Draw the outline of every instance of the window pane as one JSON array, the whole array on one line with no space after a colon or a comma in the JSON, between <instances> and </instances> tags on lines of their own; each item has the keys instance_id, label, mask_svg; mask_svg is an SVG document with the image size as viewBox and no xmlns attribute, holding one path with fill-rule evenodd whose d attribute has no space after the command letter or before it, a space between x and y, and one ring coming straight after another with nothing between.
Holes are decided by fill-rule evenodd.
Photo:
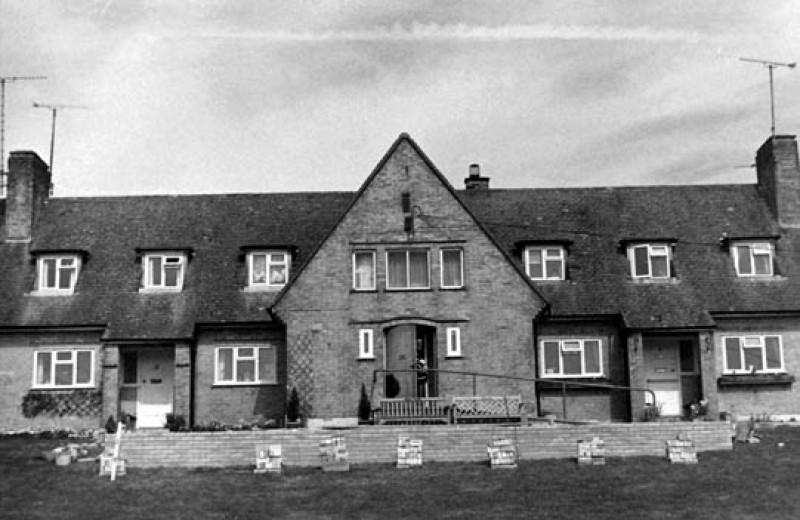
<instances>
[{"instance_id":1,"label":"window pane","mask_svg":"<svg viewBox=\"0 0 800 520\"><path fill-rule=\"evenodd\" d=\"M546 265L547 278L552 279L563 279L563 271L562 267L564 263L560 260L547 260Z\"/></svg>"},{"instance_id":2,"label":"window pane","mask_svg":"<svg viewBox=\"0 0 800 520\"><path fill-rule=\"evenodd\" d=\"M763 350L760 348L744 348L745 368L749 371L755 369L756 371L763 370Z\"/></svg>"},{"instance_id":3,"label":"window pane","mask_svg":"<svg viewBox=\"0 0 800 520\"><path fill-rule=\"evenodd\" d=\"M753 273L753 271L750 253L750 246L737 246L736 249L738 261L738 266L739 274L748 275Z\"/></svg>"},{"instance_id":4,"label":"window pane","mask_svg":"<svg viewBox=\"0 0 800 520\"><path fill-rule=\"evenodd\" d=\"M683 372L696 372L695 353L694 342L689 340L679 341L680 357L680 370Z\"/></svg>"},{"instance_id":5,"label":"window pane","mask_svg":"<svg viewBox=\"0 0 800 520\"><path fill-rule=\"evenodd\" d=\"M406 259L406 255L404 251L391 251L387 253L388 263L388 286L394 288L400 288L407 287Z\"/></svg>"},{"instance_id":6,"label":"window pane","mask_svg":"<svg viewBox=\"0 0 800 520\"><path fill-rule=\"evenodd\" d=\"M44 287L48 288L52 288L56 287L56 259L47 259L43 261L44 265Z\"/></svg>"},{"instance_id":7,"label":"window pane","mask_svg":"<svg viewBox=\"0 0 800 520\"><path fill-rule=\"evenodd\" d=\"M237 361L237 381L244 382L250 382L255 381L255 360L241 360L241 359Z\"/></svg>"},{"instance_id":8,"label":"window pane","mask_svg":"<svg viewBox=\"0 0 800 520\"><path fill-rule=\"evenodd\" d=\"M634 274L637 276L645 276L649 275L648 258L648 246L640 246L635 248L634 249Z\"/></svg>"},{"instance_id":9,"label":"window pane","mask_svg":"<svg viewBox=\"0 0 800 520\"><path fill-rule=\"evenodd\" d=\"M169 264L164 267L164 283L165 287L178 287L180 282L180 277L181 269L180 265Z\"/></svg>"},{"instance_id":10,"label":"window pane","mask_svg":"<svg viewBox=\"0 0 800 520\"><path fill-rule=\"evenodd\" d=\"M137 383L138 377L138 355L136 351L129 351L121 353L123 369L123 384L133 384Z\"/></svg>"},{"instance_id":11,"label":"window pane","mask_svg":"<svg viewBox=\"0 0 800 520\"><path fill-rule=\"evenodd\" d=\"M782 368L781 363L780 341L778 337L772 336L765 338L766 362L766 368L771 369L778 369Z\"/></svg>"},{"instance_id":12,"label":"window pane","mask_svg":"<svg viewBox=\"0 0 800 520\"><path fill-rule=\"evenodd\" d=\"M61 363L57 363L55 367L55 385L71 385L73 382L73 372L74 368L72 364Z\"/></svg>"},{"instance_id":13,"label":"window pane","mask_svg":"<svg viewBox=\"0 0 800 520\"><path fill-rule=\"evenodd\" d=\"M72 361L72 353L69 351L59 351L57 352L56 353L56 360L59 361Z\"/></svg>"},{"instance_id":14,"label":"window pane","mask_svg":"<svg viewBox=\"0 0 800 520\"><path fill-rule=\"evenodd\" d=\"M771 260L771 256L768 251L766 254L762 253L754 254L753 258L754 268L755 274L760 275L770 275L772 272Z\"/></svg>"},{"instance_id":15,"label":"window pane","mask_svg":"<svg viewBox=\"0 0 800 520\"><path fill-rule=\"evenodd\" d=\"M544 352L544 374L558 374L560 365L559 358L559 342L544 342L543 346Z\"/></svg>"},{"instance_id":16,"label":"window pane","mask_svg":"<svg viewBox=\"0 0 800 520\"><path fill-rule=\"evenodd\" d=\"M162 265L162 257L152 257L149 259L150 265L150 285L155 286L162 286L162 273L161 269Z\"/></svg>"},{"instance_id":17,"label":"window pane","mask_svg":"<svg viewBox=\"0 0 800 520\"><path fill-rule=\"evenodd\" d=\"M586 373L596 374L601 372L600 361L600 342L596 341L585 341L584 345L585 367Z\"/></svg>"},{"instance_id":18,"label":"window pane","mask_svg":"<svg viewBox=\"0 0 800 520\"><path fill-rule=\"evenodd\" d=\"M220 348L218 351L218 366L217 379L220 381L233 381L233 349L229 348Z\"/></svg>"},{"instance_id":19,"label":"window pane","mask_svg":"<svg viewBox=\"0 0 800 520\"><path fill-rule=\"evenodd\" d=\"M358 252L360 253L355 253L354 258L355 265L354 270L354 288L359 289L375 289L374 264L374 255L370 252Z\"/></svg>"},{"instance_id":20,"label":"window pane","mask_svg":"<svg viewBox=\"0 0 800 520\"><path fill-rule=\"evenodd\" d=\"M257 284L265 284L267 279L266 256L262 254L253 254L251 257L251 267L252 271L251 278L252 283Z\"/></svg>"},{"instance_id":21,"label":"window pane","mask_svg":"<svg viewBox=\"0 0 800 520\"><path fill-rule=\"evenodd\" d=\"M254 348L249 348L241 347L243 348L239 348L237 353L239 358L250 358L254 357Z\"/></svg>"},{"instance_id":22,"label":"window pane","mask_svg":"<svg viewBox=\"0 0 800 520\"><path fill-rule=\"evenodd\" d=\"M91 382L91 370L92 372L91 360L92 356L90 351L79 351L77 354L77 375L76 384L86 384Z\"/></svg>"},{"instance_id":23,"label":"window pane","mask_svg":"<svg viewBox=\"0 0 800 520\"><path fill-rule=\"evenodd\" d=\"M51 368L52 354L49 352L41 352L37 354L37 369L36 384L43 385L51 384Z\"/></svg>"},{"instance_id":24,"label":"window pane","mask_svg":"<svg viewBox=\"0 0 800 520\"><path fill-rule=\"evenodd\" d=\"M448 287L458 287L462 286L461 257L461 250L442 250L442 285Z\"/></svg>"},{"instance_id":25,"label":"window pane","mask_svg":"<svg viewBox=\"0 0 800 520\"><path fill-rule=\"evenodd\" d=\"M725 338L725 353L726 365L729 370L738 370L742 369L739 342L739 338Z\"/></svg>"},{"instance_id":26,"label":"window pane","mask_svg":"<svg viewBox=\"0 0 800 520\"><path fill-rule=\"evenodd\" d=\"M564 375L578 375L582 373L581 366L581 351L562 351L563 367L564 367L563 371Z\"/></svg>"},{"instance_id":27,"label":"window pane","mask_svg":"<svg viewBox=\"0 0 800 520\"><path fill-rule=\"evenodd\" d=\"M270 285L282 285L286 283L286 278L287 270L285 264L271 264L270 267Z\"/></svg>"},{"instance_id":28,"label":"window pane","mask_svg":"<svg viewBox=\"0 0 800 520\"><path fill-rule=\"evenodd\" d=\"M74 272L74 268L70 267L63 267L59 269L59 289L69 289L72 285L72 276Z\"/></svg>"},{"instance_id":29,"label":"window pane","mask_svg":"<svg viewBox=\"0 0 800 520\"><path fill-rule=\"evenodd\" d=\"M669 277L669 273L668 258L665 256L651 256L652 272L652 277L657 278L665 278Z\"/></svg>"},{"instance_id":30,"label":"window pane","mask_svg":"<svg viewBox=\"0 0 800 520\"><path fill-rule=\"evenodd\" d=\"M258 361L259 365L259 380L263 381L272 382L276 381L276 369L275 348L258 348L259 356Z\"/></svg>"},{"instance_id":31,"label":"window pane","mask_svg":"<svg viewBox=\"0 0 800 520\"><path fill-rule=\"evenodd\" d=\"M531 278L543 278L544 274L542 258L542 250L529 250L528 257L528 264L529 274Z\"/></svg>"},{"instance_id":32,"label":"window pane","mask_svg":"<svg viewBox=\"0 0 800 520\"><path fill-rule=\"evenodd\" d=\"M428 255L427 251L409 251L409 271L410 287L414 287L416 288L429 286L429 281L428 277L429 273L428 266Z\"/></svg>"}]
</instances>

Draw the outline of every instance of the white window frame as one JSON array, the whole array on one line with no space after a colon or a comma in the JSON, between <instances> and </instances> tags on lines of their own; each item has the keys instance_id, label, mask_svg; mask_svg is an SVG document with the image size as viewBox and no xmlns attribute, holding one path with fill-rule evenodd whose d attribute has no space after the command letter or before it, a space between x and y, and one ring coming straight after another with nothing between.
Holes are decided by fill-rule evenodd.
<instances>
[{"instance_id":1,"label":"white window frame","mask_svg":"<svg viewBox=\"0 0 800 520\"><path fill-rule=\"evenodd\" d=\"M263 343L254 343L250 344L235 344L219 345L214 348L214 386L257 386L274 385L278 383L278 352L275 346ZM275 375L273 379L263 379L259 373L261 349L268 350L273 350L275 362L274 373ZM220 379L220 352L223 350L232 350L231 361L232 365L231 370L232 380ZM254 362L254 381L237 381L238 361L252 361ZM239 352L244 349L253 349L253 355L249 356Z\"/></svg>"},{"instance_id":2,"label":"white window frame","mask_svg":"<svg viewBox=\"0 0 800 520\"><path fill-rule=\"evenodd\" d=\"M150 292L178 292L182 291L185 279L187 263L187 256L184 252L164 251L146 253L143 258L143 275L142 290ZM166 280L167 265L179 265L180 269L176 286L165 286ZM161 257L161 284L156 284L152 283L153 273L150 260Z\"/></svg>"},{"instance_id":3,"label":"white window frame","mask_svg":"<svg viewBox=\"0 0 800 520\"><path fill-rule=\"evenodd\" d=\"M557 339L550 338L540 340L539 356L539 365L540 377L545 378L556 378L560 379L575 378L591 378L604 377L603 340L599 338L587 338L579 339L575 338ZM581 351L581 374L564 374L563 351ZM559 355L559 371L548 373L545 363L545 343L557 343ZM587 372L586 367L586 353L585 344L588 342L596 342L598 345L598 360L599 372ZM577 348L572 345L577 343Z\"/></svg>"},{"instance_id":4,"label":"white window frame","mask_svg":"<svg viewBox=\"0 0 800 520\"><path fill-rule=\"evenodd\" d=\"M34 352L33 361L33 389L64 389L95 388L95 349L80 347L75 347L44 349L38 350ZM90 353L90 375L89 382L77 383L78 371L78 353ZM39 356L44 354L50 354L50 380L46 383L38 383L38 360ZM64 385L59 385L55 383L57 365L72 365L72 383ZM71 356L68 360L59 360L57 355L67 353Z\"/></svg>"},{"instance_id":5,"label":"white window frame","mask_svg":"<svg viewBox=\"0 0 800 520\"><path fill-rule=\"evenodd\" d=\"M281 290L288 282L290 277L291 261L291 257L289 251L283 250L256 250L247 252L248 290ZM264 282L256 282L254 279L254 256L265 256L265 275ZM283 266L285 270L284 282L280 283L272 283L269 276L270 269L274 266ZM274 259L278 255L283 255L283 260Z\"/></svg>"},{"instance_id":6,"label":"white window frame","mask_svg":"<svg viewBox=\"0 0 800 520\"><path fill-rule=\"evenodd\" d=\"M66 255L51 254L41 256L37 258L37 293L69 294L73 293L81 268L81 259L79 255L64 254ZM55 287L46 287L48 277L47 274L46 263L51 260L54 261L55 277ZM60 287L62 269L71 269L73 272L70 285L67 289ZM71 261L72 265L64 265L65 261Z\"/></svg>"},{"instance_id":7,"label":"white window frame","mask_svg":"<svg viewBox=\"0 0 800 520\"><path fill-rule=\"evenodd\" d=\"M462 248L448 247L440 249L440 286L444 289L460 289L464 287L464 253ZM455 285L446 285L444 278L444 256L445 252L457 252L459 255L459 283Z\"/></svg>"},{"instance_id":8,"label":"white window frame","mask_svg":"<svg viewBox=\"0 0 800 520\"><path fill-rule=\"evenodd\" d=\"M430 248L410 247L412 248L392 249L387 249L385 255L386 277L385 281L387 290L397 291L400 290L404 291L427 290L431 289L431 278L430 274L431 270L430 253ZM417 252L426 252L427 286L414 287L410 286L411 277L410 272L410 265L409 256L412 251ZM406 259L406 286L390 286L390 278L389 255L392 253L405 253Z\"/></svg>"},{"instance_id":9,"label":"white window frame","mask_svg":"<svg viewBox=\"0 0 800 520\"><path fill-rule=\"evenodd\" d=\"M633 244L628 247L628 254L631 276L635 279L642 279L665 280L672 278L672 262L673 256L671 243L653 243L643 244L639 244ZM638 248L647 248L647 273L643 274L637 275L635 252ZM666 276L653 276L653 257L666 257L667 272ZM664 250L666 254L659 254L654 252L654 250Z\"/></svg>"},{"instance_id":10,"label":"white window frame","mask_svg":"<svg viewBox=\"0 0 800 520\"><path fill-rule=\"evenodd\" d=\"M767 374L786 373L784 357L784 349L781 335L777 334L749 335L735 335L722 336L721 340L723 363L723 373L728 374ZM780 367L776 368L768 368L766 354L766 338L777 338L780 357ZM729 363L727 349L727 339L735 339L739 341L739 360L741 368L735 369L729 368ZM745 348L757 349L761 349L761 357L763 369L753 371L745 363Z\"/></svg>"},{"instance_id":11,"label":"white window frame","mask_svg":"<svg viewBox=\"0 0 800 520\"><path fill-rule=\"evenodd\" d=\"M374 340L374 331L371 329L361 329L358 331L359 343L359 352L358 359L375 359Z\"/></svg>"},{"instance_id":12,"label":"white window frame","mask_svg":"<svg viewBox=\"0 0 800 520\"><path fill-rule=\"evenodd\" d=\"M461 329L457 327L448 327L446 330L446 357L450 358L457 357L462 357Z\"/></svg>"},{"instance_id":13,"label":"white window frame","mask_svg":"<svg viewBox=\"0 0 800 520\"><path fill-rule=\"evenodd\" d=\"M355 250L352 255L353 290L358 291L372 291L376 290L377 284L377 271L376 252L373 250ZM371 286L363 286L359 287L359 274L357 271L357 266L356 257L359 255L371 255L372 281Z\"/></svg>"},{"instance_id":14,"label":"white window frame","mask_svg":"<svg viewBox=\"0 0 800 520\"><path fill-rule=\"evenodd\" d=\"M566 252L564 246L554 245L539 245L537 246L529 246L525 248L525 270L527 275L533 280L565 280L566 272ZM533 251L539 252L542 260L542 269L543 275L539 277L533 276L530 271L530 256ZM559 260L561 264L561 272L556 276L550 276L547 270L547 261ZM559 250L558 256L551 256L547 253L551 250Z\"/></svg>"},{"instance_id":15,"label":"white window frame","mask_svg":"<svg viewBox=\"0 0 800 520\"><path fill-rule=\"evenodd\" d=\"M746 277L750 278L761 277L770 277L774 276L774 248L772 243L764 241L758 242L736 242L731 245L731 250L734 261L735 269L738 277ZM767 255L769 260L769 273L756 273L755 270L756 263L755 258L757 254ZM750 260L750 264L752 268L752 272L748 273L743 272L739 259L739 248L747 248L749 253Z\"/></svg>"}]
</instances>

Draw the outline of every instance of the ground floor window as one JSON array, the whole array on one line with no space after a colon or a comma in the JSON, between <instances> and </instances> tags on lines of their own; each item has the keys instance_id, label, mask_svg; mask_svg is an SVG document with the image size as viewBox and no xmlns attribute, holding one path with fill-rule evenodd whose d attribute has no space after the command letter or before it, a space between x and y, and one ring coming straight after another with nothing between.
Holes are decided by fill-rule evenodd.
<instances>
[{"instance_id":1,"label":"ground floor window","mask_svg":"<svg viewBox=\"0 0 800 520\"><path fill-rule=\"evenodd\" d=\"M277 384L277 365L275 348L267 345L237 345L235 346L220 346L215 349L215 384Z\"/></svg>"},{"instance_id":2,"label":"ground floor window","mask_svg":"<svg viewBox=\"0 0 800 520\"><path fill-rule=\"evenodd\" d=\"M729 336L723 338L725 363L724 371L731 374L742 373L776 373L784 371L781 335L756 335L754 336Z\"/></svg>"},{"instance_id":3,"label":"ground floor window","mask_svg":"<svg viewBox=\"0 0 800 520\"><path fill-rule=\"evenodd\" d=\"M592 377L603 376L602 363L601 340L597 339L568 339L566 340L545 340L541 342L540 357L540 369L541 377Z\"/></svg>"},{"instance_id":4,"label":"ground floor window","mask_svg":"<svg viewBox=\"0 0 800 520\"><path fill-rule=\"evenodd\" d=\"M33 386L37 388L64 388L89 387L93 386L94 376L94 350L88 349L60 349L62 350L35 351L35 369Z\"/></svg>"}]
</instances>

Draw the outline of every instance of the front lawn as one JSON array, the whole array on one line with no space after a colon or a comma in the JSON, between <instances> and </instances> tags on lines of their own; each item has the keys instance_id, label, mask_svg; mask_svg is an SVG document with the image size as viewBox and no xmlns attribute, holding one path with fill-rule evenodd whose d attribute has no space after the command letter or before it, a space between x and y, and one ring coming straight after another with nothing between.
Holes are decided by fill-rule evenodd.
<instances>
[{"instance_id":1,"label":"front lawn","mask_svg":"<svg viewBox=\"0 0 800 520\"><path fill-rule=\"evenodd\" d=\"M52 440L0 438L0 519L92 519L189 518L194 519L305 518L551 518L623 519L634 518L763 519L800 519L800 428L783 426L761 432L761 444L736 445L733 452L700 453L698 465L672 465L661 457L609 458L605 466L578 466L574 460L523 461L516 470L491 470L484 464L462 463L427 463L423 468L399 470L389 465L352 466L350 473L325 473L317 469L286 469L282 475L254 475L250 469L131 469L115 482L96 475L97 463L78 463L60 468L37 457L42 450L60 444Z\"/></svg>"}]
</instances>

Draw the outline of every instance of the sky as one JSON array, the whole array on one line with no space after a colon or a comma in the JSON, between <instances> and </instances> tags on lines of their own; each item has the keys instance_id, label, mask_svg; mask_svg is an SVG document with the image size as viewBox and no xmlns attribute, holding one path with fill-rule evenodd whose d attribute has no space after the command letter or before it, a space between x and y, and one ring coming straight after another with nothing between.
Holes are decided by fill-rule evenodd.
<instances>
[{"instance_id":1,"label":"sky","mask_svg":"<svg viewBox=\"0 0 800 520\"><path fill-rule=\"evenodd\" d=\"M790 64L800 58L800 2L795 0L677 1L384 0L379 1L157 0L0 0L0 76L44 76L48 79L6 83L4 151L33 150L49 162L52 111L32 104L66 105L57 110L53 171L54 196L80 196L357 190L400 133L408 132L456 188L461 188L470 163L478 163L495 188L516 188L755 182L754 152L770 135L769 72L762 64L740 61L741 56ZM800 132L800 69L774 68L777 134Z\"/></svg>"}]
</instances>

